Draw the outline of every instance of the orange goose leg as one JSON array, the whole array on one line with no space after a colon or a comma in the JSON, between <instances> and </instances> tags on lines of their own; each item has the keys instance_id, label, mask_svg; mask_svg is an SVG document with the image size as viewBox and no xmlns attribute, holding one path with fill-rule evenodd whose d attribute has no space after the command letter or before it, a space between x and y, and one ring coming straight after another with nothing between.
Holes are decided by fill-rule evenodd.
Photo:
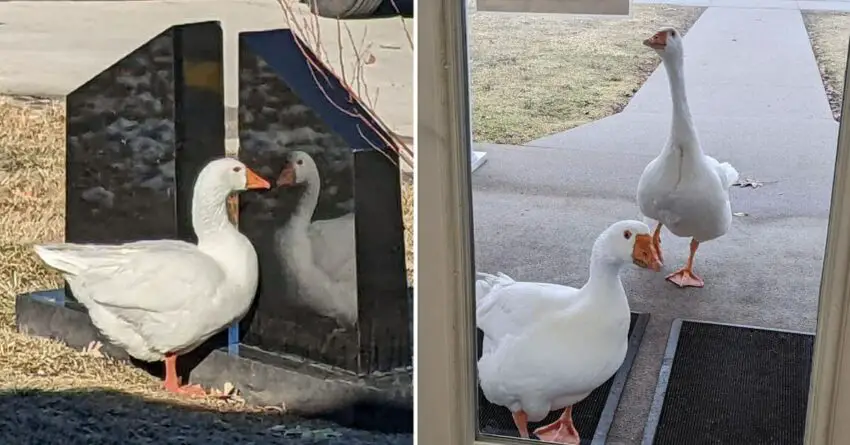
<instances>
[{"instance_id":1,"label":"orange goose leg","mask_svg":"<svg viewBox=\"0 0 850 445\"><path fill-rule=\"evenodd\" d=\"M164 387L169 392L191 396L206 396L206 393L200 385L189 385L181 386L179 378L177 375L176 366L177 355L173 353L167 353L165 359L165 369L166 373Z\"/></svg>"},{"instance_id":2,"label":"orange goose leg","mask_svg":"<svg viewBox=\"0 0 850 445\"><path fill-rule=\"evenodd\" d=\"M662 226L662 222L658 222L654 231L653 236L653 243L658 255L659 262L663 263L663 256L661 248L661 242L660 235Z\"/></svg>"},{"instance_id":3,"label":"orange goose leg","mask_svg":"<svg viewBox=\"0 0 850 445\"><path fill-rule=\"evenodd\" d=\"M522 438L529 438L529 435L527 427L527 414L523 411L513 412L512 414L514 422Z\"/></svg>"}]
</instances>

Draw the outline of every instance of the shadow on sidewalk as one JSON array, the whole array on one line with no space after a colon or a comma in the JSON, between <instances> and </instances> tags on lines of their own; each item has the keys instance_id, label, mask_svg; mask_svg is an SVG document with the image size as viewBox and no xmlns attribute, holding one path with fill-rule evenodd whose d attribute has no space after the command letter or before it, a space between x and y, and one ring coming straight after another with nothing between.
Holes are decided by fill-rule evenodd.
<instances>
[{"instance_id":1,"label":"shadow on sidewalk","mask_svg":"<svg viewBox=\"0 0 850 445\"><path fill-rule=\"evenodd\" d=\"M412 436L408 434L390 434L347 428L326 420L302 418L277 412L220 412L209 408L188 406L162 401L147 400L141 397L116 391L99 389L85 390L54 391L30 390L0 392L0 444L62 444L66 445L87 444L184 444L188 445L243 444L312 444L335 445L369 443L393 445L412 444Z\"/></svg>"}]
</instances>

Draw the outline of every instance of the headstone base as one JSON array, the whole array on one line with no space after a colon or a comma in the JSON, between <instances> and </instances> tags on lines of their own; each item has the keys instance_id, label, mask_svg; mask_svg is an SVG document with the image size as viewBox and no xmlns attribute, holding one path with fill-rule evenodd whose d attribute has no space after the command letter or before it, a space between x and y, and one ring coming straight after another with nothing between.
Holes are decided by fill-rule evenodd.
<instances>
[{"instance_id":1,"label":"headstone base","mask_svg":"<svg viewBox=\"0 0 850 445\"><path fill-rule=\"evenodd\" d=\"M223 388L228 381L238 389L246 402L254 405L283 407L287 413L304 416L320 416L348 426L394 433L413 433L413 411L412 369L405 368L396 371L362 376L298 357L272 353L240 343L237 355L227 353L226 332L210 341L211 346L203 347L186 356L181 371L182 376L188 374L190 382L199 384L207 388ZM16 326L18 331L28 335L51 338L65 343L72 348L81 349L93 341L100 341L104 346L99 350L111 358L131 361L155 375L162 377L161 366L132 360L124 350L106 341L92 324L84 308L77 302L65 300L64 288L18 295L16 301Z\"/></svg>"}]
</instances>

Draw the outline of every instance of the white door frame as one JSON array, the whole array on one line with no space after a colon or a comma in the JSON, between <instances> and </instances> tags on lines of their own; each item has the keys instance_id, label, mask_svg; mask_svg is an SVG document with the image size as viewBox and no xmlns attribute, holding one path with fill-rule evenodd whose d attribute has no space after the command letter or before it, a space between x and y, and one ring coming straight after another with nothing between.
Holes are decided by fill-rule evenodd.
<instances>
[{"instance_id":1,"label":"white door frame","mask_svg":"<svg viewBox=\"0 0 850 445\"><path fill-rule=\"evenodd\" d=\"M465 2L461 0L431 0L418 2L417 20L418 38L418 146L428 148L417 150L417 239L417 272L416 427L417 444L426 445L486 445L506 442L480 439L476 441L474 361L474 312L470 167L472 151L470 137L465 15ZM805 445L846 445L850 436L850 121L850 101L844 101L821 288ZM845 81L845 97L849 97L850 83ZM518 438L507 443L522 443Z\"/></svg>"}]
</instances>

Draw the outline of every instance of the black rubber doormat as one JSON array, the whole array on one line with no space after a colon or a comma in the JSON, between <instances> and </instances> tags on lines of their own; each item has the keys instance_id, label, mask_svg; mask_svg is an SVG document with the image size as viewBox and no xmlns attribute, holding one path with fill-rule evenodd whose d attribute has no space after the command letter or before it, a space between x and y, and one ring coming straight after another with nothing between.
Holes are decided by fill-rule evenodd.
<instances>
[{"instance_id":1,"label":"black rubber doormat","mask_svg":"<svg viewBox=\"0 0 850 445\"><path fill-rule=\"evenodd\" d=\"M737 444L760 445L803 445L814 335L810 334L676 319L672 327L652 406L645 430L643 445L720 445Z\"/></svg>"},{"instance_id":2,"label":"black rubber doormat","mask_svg":"<svg viewBox=\"0 0 850 445\"><path fill-rule=\"evenodd\" d=\"M582 445L601 445L605 444L615 411L619 403L622 391L639 347L650 316L645 313L632 313L629 334L629 344L627 354L623 364L617 373L604 384L595 390L583 401L575 405L573 412L574 423L582 438ZM479 429L481 433L503 436L519 437L510 412L507 408L489 403L479 385L478 390L478 401ZM555 421L559 418L563 410L554 411L542 421L537 423L529 423L529 432ZM483 339L483 332L478 329L477 350L481 350Z\"/></svg>"}]
</instances>

